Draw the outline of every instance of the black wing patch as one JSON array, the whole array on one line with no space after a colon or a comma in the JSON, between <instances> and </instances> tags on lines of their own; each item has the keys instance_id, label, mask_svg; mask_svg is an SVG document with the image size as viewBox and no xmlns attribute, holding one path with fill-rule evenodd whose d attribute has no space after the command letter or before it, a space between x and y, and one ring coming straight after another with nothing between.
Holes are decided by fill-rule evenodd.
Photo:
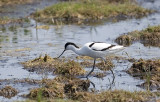
<instances>
[{"instance_id":1,"label":"black wing patch","mask_svg":"<svg viewBox=\"0 0 160 102\"><path fill-rule=\"evenodd\" d=\"M96 43L105 43L103 42L94 42L90 44L89 47L91 47Z\"/></svg>"},{"instance_id":2,"label":"black wing patch","mask_svg":"<svg viewBox=\"0 0 160 102\"><path fill-rule=\"evenodd\" d=\"M92 47L95 43L94 42L90 44L89 47Z\"/></svg>"},{"instance_id":3,"label":"black wing patch","mask_svg":"<svg viewBox=\"0 0 160 102\"><path fill-rule=\"evenodd\" d=\"M109 49L117 45L112 45L108 47L101 50L102 51L108 50Z\"/></svg>"},{"instance_id":4,"label":"black wing patch","mask_svg":"<svg viewBox=\"0 0 160 102\"><path fill-rule=\"evenodd\" d=\"M100 50L94 49L91 50L98 51L104 51L109 49L117 45L112 45L108 47ZM93 46L93 45L92 44L92 46Z\"/></svg>"}]
</instances>

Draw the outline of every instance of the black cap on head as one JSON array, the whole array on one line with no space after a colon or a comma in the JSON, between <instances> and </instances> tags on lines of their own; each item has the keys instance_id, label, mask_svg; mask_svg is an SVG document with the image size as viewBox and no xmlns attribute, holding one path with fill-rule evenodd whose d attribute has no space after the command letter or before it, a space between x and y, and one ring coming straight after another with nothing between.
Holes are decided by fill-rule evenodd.
<instances>
[{"instance_id":1,"label":"black cap on head","mask_svg":"<svg viewBox=\"0 0 160 102\"><path fill-rule=\"evenodd\" d=\"M65 45L65 49L64 50L58 58L65 52L68 45L72 45L76 47L77 48L79 48L77 45L71 42L67 42Z\"/></svg>"},{"instance_id":2,"label":"black cap on head","mask_svg":"<svg viewBox=\"0 0 160 102\"><path fill-rule=\"evenodd\" d=\"M77 48L79 48L77 45L71 42L67 42L65 45L65 49L66 49L68 45L72 45L76 47Z\"/></svg>"}]
</instances>

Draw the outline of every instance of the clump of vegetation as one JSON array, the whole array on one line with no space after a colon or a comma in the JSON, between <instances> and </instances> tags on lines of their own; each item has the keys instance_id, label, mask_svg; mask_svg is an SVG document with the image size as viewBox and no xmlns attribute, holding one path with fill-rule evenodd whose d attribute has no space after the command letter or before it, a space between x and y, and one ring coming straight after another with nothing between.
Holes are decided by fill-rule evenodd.
<instances>
[{"instance_id":1,"label":"clump of vegetation","mask_svg":"<svg viewBox=\"0 0 160 102\"><path fill-rule=\"evenodd\" d=\"M119 16L123 16L139 18L140 17L145 16L152 12L151 10L145 9L133 3L128 0L122 0L126 2L110 2L106 0L77 0L79 1L62 2L58 3L46 8L43 10L38 11L32 14L32 17L36 20L41 22L56 23L57 23L57 21L68 23L68 22L71 23L78 22L76 23L83 22L81 23L88 22L93 22L98 20L103 19L113 18Z\"/></svg>"},{"instance_id":2,"label":"clump of vegetation","mask_svg":"<svg viewBox=\"0 0 160 102\"><path fill-rule=\"evenodd\" d=\"M8 98L15 97L13 96L17 95L18 91L14 88L10 86L5 86L4 88L0 89L0 96L2 96Z\"/></svg>"},{"instance_id":3,"label":"clump of vegetation","mask_svg":"<svg viewBox=\"0 0 160 102\"><path fill-rule=\"evenodd\" d=\"M41 88L32 89L28 95L26 96L30 98L35 98L40 97L37 95L41 95L41 97L48 98L65 98L70 97L77 92L82 92L87 91L90 85L90 81L86 80L82 80L74 78L75 79L71 79L63 80L60 79L66 78L66 77L63 76L59 77L55 77L57 78L52 80L50 79L46 79L42 81L42 82L44 86Z\"/></svg>"},{"instance_id":4,"label":"clump of vegetation","mask_svg":"<svg viewBox=\"0 0 160 102\"><path fill-rule=\"evenodd\" d=\"M53 98L53 97L64 98L65 97L64 90L64 84L63 83L59 83L55 81L49 80L44 80L46 81L42 83L46 85L45 86L41 88L32 89L28 95L27 96L27 97L32 98L36 98L42 96L40 97Z\"/></svg>"},{"instance_id":5,"label":"clump of vegetation","mask_svg":"<svg viewBox=\"0 0 160 102\"><path fill-rule=\"evenodd\" d=\"M152 60L154 61L150 60L145 60L141 59L136 62L134 63L133 64L129 70L127 72L133 76L136 77L140 77L140 78L145 80L145 82L143 85L142 83L143 87L144 87L148 89L156 89L160 88L160 83L159 85L160 81L160 60Z\"/></svg>"},{"instance_id":6,"label":"clump of vegetation","mask_svg":"<svg viewBox=\"0 0 160 102\"><path fill-rule=\"evenodd\" d=\"M93 102L106 101L106 102L113 101L122 101L127 102L132 100L133 101L149 101L150 99L156 97L154 96L155 94L153 93L137 91L139 92L130 92L122 90L105 91L103 92L97 93L89 92L90 83L92 83L88 80L82 80L78 78L74 77L74 75L79 75L79 73L75 74L76 72L73 71L73 69L80 72L79 69L81 67L77 68L77 64L79 66L80 64L76 62L69 60L63 60L54 59L50 57L47 55L46 54L43 58L42 56L31 61L36 62L34 65L34 62L32 67L31 63L32 68L35 64L36 67L37 65L37 61L41 61L42 64L38 67L43 66L43 63L47 63L49 62L53 64L54 64L54 61L59 61L53 67L56 74L57 72L58 76L53 79L43 79L41 82L42 87L40 88L36 88L31 90L27 97L34 99L42 100L47 98L48 99L54 100L56 98L66 99L80 101L89 101ZM95 74L97 75L96 77L102 78L105 74L103 73L99 73ZM116 56L117 60L119 57L117 58ZM41 83L39 82L38 82L39 84Z\"/></svg>"},{"instance_id":7,"label":"clump of vegetation","mask_svg":"<svg viewBox=\"0 0 160 102\"><path fill-rule=\"evenodd\" d=\"M100 70L105 71L112 69L114 66L114 64L112 62L108 60L107 63L103 62L97 63L96 65Z\"/></svg>"},{"instance_id":8,"label":"clump of vegetation","mask_svg":"<svg viewBox=\"0 0 160 102\"><path fill-rule=\"evenodd\" d=\"M44 56L39 56L39 57L32 60L30 60L25 62L21 62L21 63L24 67L24 69L28 69L27 70L32 72L45 69L52 70L54 69L57 64L59 64L59 61L50 57L51 56L46 55L43 57Z\"/></svg>"},{"instance_id":9,"label":"clump of vegetation","mask_svg":"<svg viewBox=\"0 0 160 102\"><path fill-rule=\"evenodd\" d=\"M120 36L115 40L118 44L128 46L132 44L134 40L137 40L135 39L130 35L122 35Z\"/></svg>"},{"instance_id":10,"label":"clump of vegetation","mask_svg":"<svg viewBox=\"0 0 160 102\"><path fill-rule=\"evenodd\" d=\"M78 79L74 80L70 80L67 84L66 83L64 87L65 93L66 95L67 93L67 96L72 98L77 92L85 92L83 91L87 92L90 85L90 81L88 80L83 80Z\"/></svg>"},{"instance_id":11,"label":"clump of vegetation","mask_svg":"<svg viewBox=\"0 0 160 102\"><path fill-rule=\"evenodd\" d=\"M39 57L32 60L31 60L24 62L20 63L24 66L24 69L28 69L27 70L32 72L36 71L36 72L40 73L45 70L45 71L49 72L53 72L53 74L66 76L67 77L73 77L81 75L85 75L86 72L82 66L87 67L91 67L93 66L93 62L85 60L89 58L90 59L89 57L83 57L85 58L81 57L76 59L83 60L85 61L79 62L81 63L77 62L76 62L73 60L62 59L62 60L54 58L49 57L51 56L45 55L44 57L42 56ZM96 68L97 66L100 70L105 71L109 70L114 67L114 65L109 59L106 64L102 61L103 62L96 63Z\"/></svg>"},{"instance_id":12,"label":"clump of vegetation","mask_svg":"<svg viewBox=\"0 0 160 102\"><path fill-rule=\"evenodd\" d=\"M118 102L122 102L135 101L133 102L140 101L148 101L151 99L156 97L157 95L158 94L142 91L138 91L132 92L121 90L110 90L98 93L90 92L89 93L88 89L90 85L90 81L88 80L81 80L77 78L75 78L69 79L63 76L58 76L54 79L48 79L42 80L43 86L44 87L40 88L32 89L28 95L26 96L32 99L41 99L41 100L45 98L53 100L57 98L64 99L69 99L77 101L81 101L100 102L104 101L107 102L114 101Z\"/></svg>"},{"instance_id":13,"label":"clump of vegetation","mask_svg":"<svg viewBox=\"0 0 160 102\"><path fill-rule=\"evenodd\" d=\"M121 90L109 90L111 91L106 91L96 94L88 92L79 92L74 96L76 97L72 97L76 100L83 101L98 102L126 102L133 101L131 102L143 101L143 102L145 101L149 101L152 96L154 98L155 97L153 93L138 91L132 92Z\"/></svg>"},{"instance_id":14,"label":"clump of vegetation","mask_svg":"<svg viewBox=\"0 0 160 102\"><path fill-rule=\"evenodd\" d=\"M79 63L72 60L67 60L69 61L65 63L61 63L57 65L54 71L55 74L60 74L66 76L73 76L71 77L78 75L84 75L85 74L85 70L81 67Z\"/></svg>"},{"instance_id":15,"label":"clump of vegetation","mask_svg":"<svg viewBox=\"0 0 160 102\"><path fill-rule=\"evenodd\" d=\"M139 41L145 45L148 46L148 45L151 46L156 46L160 47L160 25L158 26L149 27L144 30L140 31L136 31L130 32L124 35L122 35L115 40L116 42L122 45L127 45L125 46L129 45L127 46L131 45L134 41Z\"/></svg>"},{"instance_id":16,"label":"clump of vegetation","mask_svg":"<svg viewBox=\"0 0 160 102\"><path fill-rule=\"evenodd\" d=\"M58 74L70 77L74 77L78 75L83 75L85 74L85 70L83 69L79 63L72 60L61 60L54 58L56 59L54 59L47 55L43 56L45 57L41 56L40 57L33 60L25 61L27 62L23 62L21 63L25 66L23 67L29 71L41 71L45 70L49 72L51 72L51 70L54 74Z\"/></svg>"}]
</instances>

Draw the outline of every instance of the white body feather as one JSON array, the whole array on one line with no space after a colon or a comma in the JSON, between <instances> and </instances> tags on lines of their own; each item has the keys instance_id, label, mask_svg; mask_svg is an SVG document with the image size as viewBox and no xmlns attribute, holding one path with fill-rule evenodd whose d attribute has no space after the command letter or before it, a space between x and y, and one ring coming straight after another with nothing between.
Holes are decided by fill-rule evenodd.
<instances>
[{"instance_id":1,"label":"white body feather","mask_svg":"<svg viewBox=\"0 0 160 102\"><path fill-rule=\"evenodd\" d=\"M75 52L76 54L84 56L89 56L93 58L103 58L108 55L112 53L115 53L122 50L123 48L124 50L124 47L119 45L116 45L112 46L111 44L103 43L97 42L99 43L93 42L88 42L90 43L86 43L83 47L79 48L75 48L74 46L70 45L67 47L67 50L71 50ZM92 46L90 45L93 44Z\"/></svg>"}]
</instances>

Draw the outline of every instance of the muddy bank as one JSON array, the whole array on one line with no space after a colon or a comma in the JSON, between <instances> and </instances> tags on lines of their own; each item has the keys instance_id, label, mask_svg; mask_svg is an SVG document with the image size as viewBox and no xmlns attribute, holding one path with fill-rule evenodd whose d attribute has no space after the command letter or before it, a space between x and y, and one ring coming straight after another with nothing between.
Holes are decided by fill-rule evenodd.
<instances>
[{"instance_id":1,"label":"muddy bank","mask_svg":"<svg viewBox=\"0 0 160 102\"><path fill-rule=\"evenodd\" d=\"M160 47L160 26L158 25L159 26L155 26L149 27L144 30L140 31L136 31L130 32L126 34L122 35L117 38L116 39L115 41L119 44L121 45L128 46L132 44L133 42L138 41L142 43L143 44L145 45L143 46L153 46Z\"/></svg>"},{"instance_id":2,"label":"muddy bank","mask_svg":"<svg viewBox=\"0 0 160 102\"><path fill-rule=\"evenodd\" d=\"M146 81L142 84L140 86L146 89L151 90L159 90L160 88L160 62L159 58L158 60L147 60L139 59L138 61L134 62L130 69L127 72L134 77L138 77Z\"/></svg>"}]
</instances>

